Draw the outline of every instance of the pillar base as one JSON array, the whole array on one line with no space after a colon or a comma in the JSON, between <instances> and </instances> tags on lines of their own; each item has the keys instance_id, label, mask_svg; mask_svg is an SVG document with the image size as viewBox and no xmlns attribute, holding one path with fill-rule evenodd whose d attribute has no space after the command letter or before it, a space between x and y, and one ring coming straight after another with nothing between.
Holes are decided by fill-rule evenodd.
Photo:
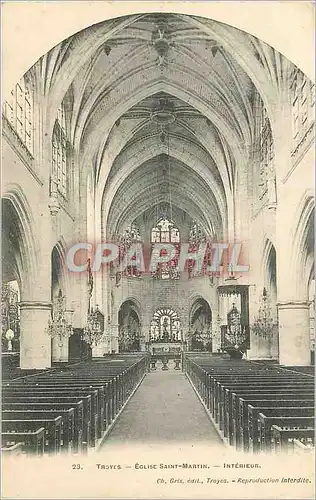
<instances>
[{"instance_id":1,"label":"pillar base","mask_svg":"<svg viewBox=\"0 0 316 500\"><path fill-rule=\"evenodd\" d=\"M92 358L98 358L103 357L103 355L107 353L107 342L105 341L100 341L97 346L92 347Z\"/></svg>"},{"instance_id":2,"label":"pillar base","mask_svg":"<svg viewBox=\"0 0 316 500\"><path fill-rule=\"evenodd\" d=\"M280 365L293 366L307 366L311 364L310 345L309 318L309 303L306 301L289 301L278 303L279 321L279 361Z\"/></svg>"},{"instance_id":3,"label":"pillar base","mask_svg":"<svg viewBox=\"0 0 316 500\"><path fill-rule=\"evenodd\" d=\"M265 338L259 337L255 334L251 334L251 338L250 343L251 348L247 352L246 356L248 360L273 360L278 361L278 340L277 335L273 335L273 337L269 338Z\"/></svg>"},{"instance_id":4,"label":"pillar base","mask_svg":"<svg viewBox=\"0 0 316 500\"><path fill-rule=\"evenodd\" d=\"M66 338L58 339L53 337L52 342L52 361L55 362L62 362L67 363L69 360L69 339L68 337Z\"/></svg>"},{"instance_id":5,"label":"pillar base","mask_svg":"<svg viewBox=\"0 0 316 500\"><path fill-rule=\"evenodd\" d=\"M20 302L20 323L21 327L20 350L20 369L45 369L51 367L51 338L47 332L48 321L51 315L51 303L38 301Z\"/></svg>"}]
</instances>

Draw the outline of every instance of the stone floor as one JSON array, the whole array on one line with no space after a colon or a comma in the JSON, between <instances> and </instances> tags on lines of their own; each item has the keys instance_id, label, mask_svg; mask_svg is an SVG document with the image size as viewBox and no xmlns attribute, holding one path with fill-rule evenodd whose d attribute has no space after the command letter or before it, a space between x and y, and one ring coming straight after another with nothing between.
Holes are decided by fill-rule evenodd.
<instances>
[{"instance_id":1,"label":"stone floor","mask_svg":"<svg viewBox=\"0 0 316 500\"><path fill-rule=\"evenodd\" d=\"M181 442L184 444L223 445L221 440L192 387L183 372L173 370L161 371L161 367L157 365L157 371L148 373L140 386L122 412L112 430L102 445L101 450L111 445L130 444L177 443Z\"/></svg>"}]
</instances>

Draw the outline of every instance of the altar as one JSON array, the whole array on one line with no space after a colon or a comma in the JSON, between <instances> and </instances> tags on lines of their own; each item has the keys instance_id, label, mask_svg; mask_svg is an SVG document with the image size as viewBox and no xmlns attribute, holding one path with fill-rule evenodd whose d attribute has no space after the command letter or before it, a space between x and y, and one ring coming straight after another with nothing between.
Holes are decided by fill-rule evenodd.
<instances>
[{"instance_id":1,"label":"altar","mask_svg":"<svg viewBox=\"0 0 316 500\"><path fill-rule=\"evenodd\" d=\"M174 370L180 370L183 356L184 346L183 342L162 342L160 343L150 343L148 347L151 356L150 360L151 366L151 370L156 370L157 361L161 361L163 365L161 370L168 370L169 366L168 365L169 361L174 361Z\"/></svg>"},{"instance_id":2,"label":"altar","mask_svg":"<svg viewBox=\"0 0 316 500\"><path fill-rule=\"evenodd\" d=\"M162 362L162 370L167 370L169 369L168 365L169 361L174 361L174 370L181 370L180 364L182 362L185 345L183 334L178 316L176 312L168 308L161 308L154 313L150 326L149 339L147 349L150 353L151 357L151 370L156 370L156 365L158 360Z\"/></svg>"}]
</instances>

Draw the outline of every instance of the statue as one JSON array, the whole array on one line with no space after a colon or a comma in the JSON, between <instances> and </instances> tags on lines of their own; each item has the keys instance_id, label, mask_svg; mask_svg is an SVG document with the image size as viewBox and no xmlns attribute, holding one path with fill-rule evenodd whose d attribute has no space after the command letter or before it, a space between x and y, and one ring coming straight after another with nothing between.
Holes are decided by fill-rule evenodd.
<instances>
[{"instance_id":1,"label":"statue","mask_svg":"<svg viewBox=\"0 0 316 500\"><path fill-rule=\"evenodd\" d=\"M8 342L8 346L7 347L8 351L12 351L13 349L12 345L12 341L14 338L14 334L13 330L9 329L8 329L5 335L6 338Z\"/></svg>"},{"instance_id":2,"label":"statue","mask_svg":"<svg viewBox=\"0 0 316 500\"><path fill-rule=\"evenodd\" d=\"M163 321L163 330L162 335L163 341L168 342L169 340L169 334L167 329L168 327L168 321L166 317L165 317Z\"/></svg>"}]
</instances>

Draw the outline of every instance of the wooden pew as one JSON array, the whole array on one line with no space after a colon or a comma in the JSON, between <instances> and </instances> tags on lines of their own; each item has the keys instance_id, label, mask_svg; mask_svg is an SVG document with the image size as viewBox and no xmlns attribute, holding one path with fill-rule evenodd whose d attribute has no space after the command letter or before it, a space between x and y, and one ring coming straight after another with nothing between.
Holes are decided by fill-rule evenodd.
<instances>
[{"instance_id":1,"label":"wooden pew","mask_svg":"<svg viewBox=\"0 0 316 500\"><path fill-rule=\"evenodd\" d=\"M10 412L10 416L7 420L19 426L23 420L29 420L26 412L33 415L31 420L41 421L38 413L43 410L43 420L50 411L50 416L58 416L62 418L63 428L67 429L65 415L69 408L74 408L74 426L73 439L75 452L81 452L86 442L90 446L94 446L97 438L101 437L106 426L110 424L130 394L139 382L149 366L148 355L138 355L114 357L107 359L101 359L71 367L66 367L59 371L36 374L32 377L28 376L3 384L3 412ZM72 442L66 432L64 442ZM18 418L14 418L11 412L15 412ZM80 402L81 408L77 407Z\"/></svg>"},{"instance_id":2,"label":"wooden pew","mask_svg":"<svg viewBox=\"0 0 316 500\"><path fill-rule=\"evenodd\" d=\"M64 412L74 410L74 419L73 442L73 449L74 453L82 452L83 430L83 402L81 401L74 403L36 403L32 403L24 401L19 402L11 403L6 403L2 402L2 411L5 411L38 412L45 416L45 412L56 412L57 414L62 416Z\"/></svg>"},{"instance_id":3,"label":"wooden pew","mask_svg":"<svg viewBox=\"0 0 316 500\"><path fill-rule=\"evenodd\" d=\"M315 401L313 392L311 391L304 393L301 391L295 391L295 393L289 391L289 392L259 394L255 392L243 394L237 393L232 393L232 435L229 443L233 445L238 449L242 449L244 451L248 451L249 443L248 412L248 405L251 404L256 407L259 406L263 408L272 406L272 405L280 407L288 406L297 407L295 406L304 407L313 406Z\"/></svg>"},{"instance_id":4,"label":"wooden pew","mask_svg":"<svg viewBox=\"0 0 316 500\"><path fill-rule=\"evenodd\" d=\"M87 389L67 387L66 385L62 387L35 385L25 383L22 388L20 385L12 385L3 387L2 392L4 400L6 400L6 396L22 396L27 395L32 397L37 395L43 398L46 394L50 397L69 397L67 396L76 397L83 400L86 407L86 411L89 416L89 426L88 435L83 437L91 446L95 446L97 437L98 424L100 411L99 412L98 391L91 388Z\"/></svg>"},{"instance_id":5,"label":"wooden pew","mask_svg":"<svg viewBox=\"0 0 316 500\"><path fill-rule=\"evenodd\" d=\"M259 381L255 384L248 382L239 383L228 386L224 384L220 385L221 391L220 391L218 400L216 400L215 409L215 420L220 423L220 428L224 430L224 435L228 436L231 429L230 424L232 416L232 394L244 390L250 392L251 390L259 392L264 392L273 394L277 392L280 393L290 391L302 392L302 383L282 380L280 381L273 379L267 379L263 382ZM305 389L313 391L313 385L305 384Z\"/></svg>"},{"instance_id":6,"label":"wooden pew","mask_svg":"<svg viewBox=\"0 0 316 500\"><path fill-rule=\"evenodd\" d=\"M39 427L43 427L45 430L45 434L44 451L51 455L59 454L61 450L62 422L62 416L58 416L50 419L32 420L2 420L2 428L3 432L24 432L37 430Z\"/></svg>"},{"instance_id":7,"label":"wooden pew","mask_svg":"<svg viewBox=\"0 0 316 500\"><path fill-rule=\"evenodd\" d=\"M84 442L87 442L87 436L89 429L87 426L87 418L83 400L75 397L50 398L46 397L12 396L14 397L9 397L3 398L2 405L2 409L19 409L23 410L30 409L50 409L52 410L62 408L75 408L75 422L74 445L74 451L78 453L82 452L84 446Z\"/></svg>"},{"instance_id":8,"label":"wooden pew","mask_svg":"<svg viewBox=\"0 0 316 500\"><path fill-rule=\"evenodd\" d=\"M70 379L66 377L59 377L54 380L44 378L33 382L22 382L18 384L14 384L14 388L18 386L22 388L26 385L48 388L63 389L78 391L90 391L93 401L94 414L98 416L95 422L96 428L96 434L99 439L101 437L105 428L109 423L110 418L109 414L110 408L109 402L111 399L111 395L113 391L111 385L111 380L108 382L101 382L99 378L94 379L90 378L88 381L84 378L71 377ZM95 390L98 393L96 398L94 394Z\"/></svg>"},{"instance_id":9,"label":"wooden pew","mask_svg":"<svg viewBox=\"0 0 316 500\"><path fill-rule=\"evenodd\" d=\"M2 420L32 420L36 421L44 419L54 418L61 415L62 421L62 433L61 440L62 438L61 449L63 453L72 453L74 449L75 437L75 408L68 408L70 409L49 410L45 409L35 410L2 410Z\"/></svg>"},{"instance_id":10,"label":"wooden pew","mask_svg":"<svg viewBox=\"0 0 316 500\"><path fill-rule=\"evenodd\" d=\"M2 457L3 457L6 459L13 459L19 456L23 453L23 446L21 442L20 442L18 443L17 443L7 447L2 447L1 450Z\"/></svg>"},{"instance_id":11,"label":"wooden pew","mask_svg":"<svg viewBox=\"0 0 316 500\"><path fill-rule=\"evenodd\" d=\"M58 383L73 383L77 385L82 385L86 386L94 383L99 384L100 391L102 386L104 386L103 393L104 393L103 398L104 403L103 406L103 412L105 416L106 425L108 425L115 417L118 407L118 401L117 392L122 390L120 385L116 376L99 374L98 373L92 374L89 373L83 374L79 372L78 374L59 374L57 377L45 379L41 379L40 381L46 380L48 384L51 379L53 384ZM102 395L100 395L101 399Z\"/></svg>"},{"instance_id":12,"label":"wooden pew","mask_svg":"<svg viewBox=\"0 0 316 500\"><path fill-rule=\"evenodd\" d=\"M290 429L301 429L314 427L314 417L286 416L277 417L275 416L267 416L262 413L259 413L258 418L259 432L260 452L267 452L271 451L272 439L272 434L271 429L272 425L277 425L282 428L282 427Z\"/></svg>"},{"instance_id":13,"label":"wooden pew","mask_svg":"<svg viewBox=\"0 0 316 500\"><path fill-rule=\"evenodd\" d=\"M250 389L256 390L256 388L267 389L267 393L271 389L285 388L302 389L302 380L295 380L289 379L285 376L279 377L266 375L266 376L254 378L236 378L236 380L231 382L223 382L219 381L216 383L216 387L214 403L214 407L215 419L220 423L221 429L224 423L224 414L230 404L230 392L235 392L239 389ZM314 385L312 381L304 381L304 389L313 389Z\"/></svg>"},{"instance_id":14,"label":"wooden pew","mask_svg":"<svg viewBox=\"0 0 316 500\"><path fill-rule=\"evenodd\" d=\"M108 378L105 382L102 377L89 377L89 379L83 376L71 377L64 376L62 377L57 377L54 380L45 378L35 381L31 383L27 381L22 382L18 385L14 383L14 387L18 386L23 388L27 385L42 387L46 388L61 389L65 388L68 390L87 391L91 394L93 401L94 415L96 416L93 431L96 426L96 436L100 438L104 430L111 422L115 417L117 409L115 406L115 401L114 394L116 389L112 379ZM96 390L98 393L96 398L94 394Z\"/></svg>"},{"instance_id":15,"label":"wooden pew","mask_svg":"<svg viewBox=\"0 0 316 500\"><path fill-rule=\"evenodd\" d=\"M103 371L98 375L98 371L83 373L80 372L76 373L69 373L63 372L55 376L51 375L50 377L38 379L36 376L35 382L40 382L52 380L52 384L61 383L72 383L86 386L87 384L92 385L95 383L99 384L100 391L102 385L106 387L103 389L104 394L103 398L104 402L103 412L105 416L103 420L109 425L116 415L123 403L124 386L121 378L114 374L109 374L111 375L104 374Z\"/></svg>"},{"instance_id":16,"label":"wooden pew","mask_svg":"<svg viewBox=\"0 0 316 500\"><path fill-rule=\"evenodd\" d=\"M295 373L287 372L273 368L267 368L263 365L254 365L248 362L243 361L240 365L234 365L233 369L230 363L217 366L211 363L209 367L204 361L203 369L195 364L197 363L190 362L193 367L189 374L197 390L209 409L213 412L213 398L217 399L216 393L219 389L218 384L223 381L230 382L236 382L252 380L264 379L268 377L272 378L273 377L279 380L292 380L298 382L302 379L300 373ZM313 380L309 380L312 384Z\"/></svg>"},{"instance_id":17,"label":"wooden pew","mask_svg":"<svg viewBox=\"0 0 316 500\"><path fill-rule=\"evenodd\" d=\"M263 408L261 407L255 407L248 403L248 437L249 441L248 448L251 452L257 452L260 448L260 444L259 440L260 436L260 424L259 415L260 413L266 417L313 417L315 412L314 406L302 407L274 407L272 406Z\"/></svg>"},{"instance_id":18,"label":"wooden pew","mask_svg":"<svg viewBox=\"0 0 316 500\"><path fill-rule=\"evenodd\" d=\"M61 395L65 392L71 391L73 395L77 395L81 390L83 394L87 393L91 395L92 399L92 411L95 416L93 427L93 432L95 432L95 438L99 438L103 435L105 416L104 405L106 390L105 386L94 382L89 384L87 382L81 385L78 381L73 380L69 381L66 380L62 382L58 381L55 382L43 380L35 382L23 382L10 384L14 391L18 388L23 390L24 387L36 390L40 389L46 391L51 389L60 391Z\"/></svg>"},{"instance_id":19,"label":"wooden pew","mask_svg":"<svg viewBox=\"0 0 316 500\"><path fill-rule=\"evenodd\" d=\"M21 443L24 454L25 453L37 456L43 456L44 452L45 433L45 429L42 427L34 431L24 432L1 432L1 448L7 448L19 443Z\"/></svg>"},{"instance_id":20,"label":"wooden pew","mask_svg":"<svg viewBox=\"0 0 316 500\"><path fill-rule=\"evenodd\" d=\"M271 430L271 440L272 442L271 451L275 453L278 452L284 452L288 453L290 452L301 451L309 453L314 451L315 435L314 428L292 429L284 428L277 425L272 425Z\"/></svg>"},{"instance_id":21,"label":"wooden pew","mask_svg":"<svg viewBox=\"0 0 316 500\"><path fill-rule=\"evenodd\" d=\"M193 355L188 353L184 362L187 373L196 389L222 431L224 436L228 437L230 444L240 447L244 440L248 442L248 431L247 427L248 421L248 405L246 401L250 398L256 400L264 400L263 408L274 407L286 408L286 403L281 400L294 400L293 407L298 408L298 401L302 402L300 408L306 408L307 415L311 412L314 401L314 377L301 372L285 370L274 364L268 365L241 360L233 363L229 360L224 360L214 356ZM300 414L304 416L304 409L300 409Z\"/></svg>"},{"instance_id":22,"label":"wooden pew","mask_svg":"<svg viewBox=\"0 0 316 500\"><path fill-rule=\"evenodd\" d=\"M294 385L290 382L286 385L272 382L270 386L259 383L255 387L250 384L246 387L244 386L234 386L231 388L226 388L224 396L224 404L219 405L218 412L221 423L221 426L224 430L224 435L230 438L230 444L234 444L234 420L237 421L239 417L239 403L236 405L236 399L251 396L255 396L263 398L265 393L267 395L267 399L274 399L279 398L280 400L292 395L300 396L302 398L308 397L313 395L313 388L306 388L304 391L300 386Z\"/></svg>"}]
</instances>

